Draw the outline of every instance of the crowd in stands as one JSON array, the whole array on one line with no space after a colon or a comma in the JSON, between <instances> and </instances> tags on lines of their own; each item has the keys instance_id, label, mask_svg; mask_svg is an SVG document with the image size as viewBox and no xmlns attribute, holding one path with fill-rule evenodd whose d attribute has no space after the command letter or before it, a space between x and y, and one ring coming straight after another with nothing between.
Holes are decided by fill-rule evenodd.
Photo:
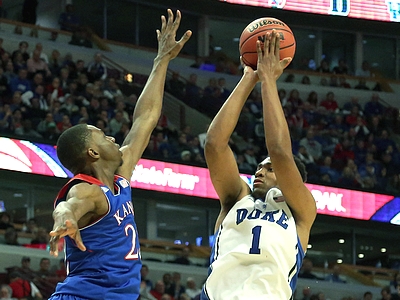
<instances>
[{"instance_id":1,"label":"crowd in stands","mask_svg":"<svg viewBox=\"0 0 400 300\"><path fill-rule=\"evenodd\" d=\"M29 139L42 138L54 143L63 131L78 123L92 124L103 130L105 134L114 136L120 145L129 130L133 111L138 94L125 95L121 90L119 78L108 76L108 69L100 53L95 54L93 61L85 62L69 53L62 57L57 49L43 49L42 43L38 43L31 49L26 41L21 41L17 49L4 49L0 38L0 133L14 135ZM400 157L396 140L399 132L398 110L383 105L377 92L371 92L369 100L363 107L357 97L350 98L344 105L339 105L335 97L335 89L327 93L325 99L319 99L311 84L308 99L301 99L297 89L288 90L280 89L279 94L287 119L293 140L293 151L307 166L309 182L355 189L396 193L400 191L399 169ZM192 135L190 125L177 129L170 125L167 116L162 115L144 155L148 157L204 166L204 134ZM266 155L262 120L261 93L255 88L244 107L231 142L240 169L243 173L252 174L261 158ZM166 82L166 91L207 116L213 118L230 93L224 77L214 78L212 72L207 86L202 87L197 84L197 75L193 73L187 80L183 80L176 71ZM346 68L340 65L336 68Z\"/></svg>"}]
</instances>

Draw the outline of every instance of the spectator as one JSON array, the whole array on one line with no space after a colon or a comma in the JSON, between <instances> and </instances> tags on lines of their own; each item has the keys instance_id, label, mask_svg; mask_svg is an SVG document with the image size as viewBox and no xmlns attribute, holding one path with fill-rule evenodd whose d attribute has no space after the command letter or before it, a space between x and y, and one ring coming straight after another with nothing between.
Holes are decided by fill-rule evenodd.
<instances>
[{"instance_id":1,"label":"spectator","mask_svg":"<svg viewBox=\"0 0 400 300\"><path fill-rule=\"evenodd\" d=\"M359 189L362 187L361 184L361 178L357 177L353 170L349 167L345 166L343 170L341 175L339 178L338 183L341 187L345 188L354 189Z\"/></svg>"},{"instance_id":2,"label":"spectator","mask_svg":"<svg viewBox=\"0 0 400 300\"><path fill-rule=\"evenodd\" d=\"M8 284L1 284L0 289L0 300L17 300L17 298L12 297L13 290L12 289Z\"/></svg>"},{"instance_id":3,"label":"spectator","mask_svg":"<svg viewBox=\"0 0 400 300\"><path fill-rule=\"evenodd\" d=\"M321 60L320 65L316 70L317 72L322 73L331 73L330 69L329 68L329 64L327 60L326 59L322 59L324 60Z\"/></svg>"},{"instance_id":4,"label":"spectator","mask_svg":"<svg viewBox=\"0 0 400 300\"><path fill-rule=\"evenodd\" d=\"M21 278L21 274L17 272L13 272L9 275L9 279L10 283L9 285L12 289L12 296L19 299L31 298L36 299L43 299L43 297L38 289L34 283L30 281Z\"/></svg>"},{"instance_id":5,"label":"spectator","mask_svg":"<svg viewBox=\"0 0 400 300\"><path fill-rule=\"evenodd\" d=\"M335 100L335 96L333 92L328 92L326 95L326 99L322 101L321 100L320 106L325 108L328 112L335 112L335 113L339 112L339 107L337 101Z\"/></svg>"},{"instance_id":6,"label":"spectator","mask_svg":"<svg viewBox=\"0 0 400 300\"><path fill-rule=\"evenodd\" d=\"M380 101L380 98L378 94L377 93L373 93L369 102L366 103L364 107L364 114L369 118L373 116L376 116L383 115L385 109L383 105Z\"/></svg>"},{"instance_id":7,"label":"spectator","mask_svg":"<svg viewBox=\"0 0 400 300\"><path fill-rule=\"evenodd\" d=\"M180 295L184 293L185 293L185 285L184 287L181 283L181 274L177 272L174 272L172 275L172 283L169 289L166 289L165 292L170 295L173 299L179 299Z\"/></svg>"},{"instance_id":8,"label":"spectator","mask_svg":"<svg viewBox=\"0 0 400 300\"><path fill-rule=\"evenodd\" d=\"M173 71L172 74L171 79L167 80L165 88L167 92L171 93L172 95L181 100L185 99L184 98L185 92L185 83L180 79L180 75L179 72Z\"/></svg>"},{"instance_id":9,"label":"spectator","mask_svg":"<svg viewBox=\"0 0 400 300\"><path fill-rule=\"evenodd\" d=\"M11 80L10 83L10 89L12 94L17 91L24 93L32 90L30 81L27 79L28 71L27 69L23 69L23 68L19 70L18 75L18 76Z\"/></svg>"},{"instance_id":10,"label":"spectator","mask_svg":"<svg viewBox=\"0 0 400 300\"><path fill-rule=\"evenodd\" d=\"M342 110L343 114L348 115L346 114L350 114L353 107L356 106L358 107L359 114L363 115L363 111L362 107L359 102L359 98L355 96L354 96L349 99L351 100L347 102L343 105Z\"/></svg>"},{"instance_id":11,"label":"spectator","mask_svg":"<svg viewBox=\"0 0 400 300\"><path fill-rule=\"evenodd\" d=\"M306 258L304 258L301 269L298 276L299 278L312 279L321 280L323 279L319 277L312 272L313 268L313 263L310 259Z\"/></svg>"},{"instance_id":12,"label":"spectator","mask_svg":"<svg viewBox=\"0 0 400 300\"><path fill-rule=\"evenodd\" d=\"M48 55L43 51L43 47L42 43L37 43L35 46L34 52L36 49L40 54L40 59L44 61L47 65L49 62ZM33 57L33 52L31 52L30 55L30 57Z\"/></svg>"},{"instance_id":13,"label":"spectator","mask_svg":"<svg viewBox=\"0 0 400 300\"><path fill-rule=\"evenodd\" d=\"M87 29L83 28L78 28L78 29L74 31L71 37L69 44L84 47L89 48L93 48L93 45L91 39L91 34Z\"/></svg>"},{"instance_id":14,"label":"spectator","mask_svg":"<svg viewBox=\"0 0 400 300\"><path fill-rule=\"evenodd\" d=\"M309 128L306 133L306 137L302 138L299 143L300 146L304 146L309 154L312 156L315 162L318 162L320 158L322 155L322 145L316 140L315 135L315 131L313 128Z\"/></svg>"},{"instance_id":15,"label":"spectator","mask_svg":"<svg viewBox=\"0 0 400 300\"><path fill-rule=\"evenodd\" d=\"M40 261L40 267L38 271L36 272L36 276L34 280L33 281L45 299L48 299L55 290L56 285L59 281L59 279L55 273L56 272L54 272L50 270L51 264L49 259L47 258L42 258Z\"/></svg>"},{"instance_id":16,"label":"spectator","mask_svg":"<svg viewBox=\"0 0 400 300\"><path fill-rule=\"evenodd\" d=\"M107 77L107 68L103 61L103 55L100 53L96 53L94 56L94 60L90 63L89 64L87 68L88 77L90 82L93 82L100 79L104 81Z\"/></svg>"},{"instance_id":17,"label":"spectator","mask_svg":"<svg viewBox=\"0 0 400 300\"><path fill-rule=\"evenodd\" d=\"M349 70L347 65L344 59L339 59L338 63L339 64L332 69L333 73L338 74L342 74L349 75Z\"/></svg>"},{"instance_id":18,"label":"spectator","mask_svg":"<svg viewBox=\"0 0 400 300\"><path fill-rule=\"evenodd\" d=\"M58 22L60 26L60 29L63 30L73 32L79 28L81 24L79 17L75 14L75 8L73 4L67 4L65 8L65 12L64 12L60 14Z\"/></svg>"},{"instance_id":19,"label":"spectator","mask_svg":"<svg viewBox=\"0 0 400 300\"><path fill-rule=\"evenodd\" d=\"M351 88L351 85L346 81L346 77L342 76L339 76L339 87L344 88Z\"/></svg>"},{"instance_id":20,"label":"spectator","mask_svg":"<svg viewBox=\"0 0 400 300\"><path fill-rule=\"evenodd\" d=\"M144 282L146 285L146 289L149 291L153 289L153 284L151 280L147 278L149 271L149 269L147 265L145 264L143 264L141 270L140 275L141 273L141 282Z\"/></svg>"},{"instance_id":21,"label":"spectator","mask_svg":"<svg viewBox=\"0 0 400 300\"><path fill-rule=\"evenodd\" d=\"M14 228L14 226L11 222L11 217L9 213L7 212L2 212L0 215L0 229L4 230L10 228Z\"/></svg>"},{"instance_id":22,"label":"spectator","mask_svg":"<svg viewBox=\"0 0 400 300\"><path fill-rule=\"evenodd\" d=\"M356 86L354 86L354 89L361 90L370 90L368 86L366 84L366 80L363 78L361 78Z\"/></svg>"},{"instance_id":23,"label":"spectator","mask_svg":"<svg viewBox=\"0 0 400 300\"><path fill-rule=\"evenodd\" d=\"M48 61L48 66L50 70L50 71L54 76L58 76L60 75L61 65L61 55L59 51L55 49L52 52L50 57ZM64 69L67 70L68 72L68 69ZM66 86L65 87L66 89Z\"/></svg>"},{"instance_id":24,"label":"spectator","mask_svg":"<svg viewBox=\"0 0 400 300\"><path fill-rule=\"evenodd\" d=\"M19 44L18 49L14 51L13 52L11 56L11 60L14 61L15 57L18 53L21 53L23 57L23 61L27 62L26 61L30 58L30 56L27 50L28 50L29 44L25 41L21 41Z\"/></svg>"},{"instance_id":25,"label":"spectator","mask_svg":"<svg viewBox=\"0 0 400 300\"><path fill-rule=\"evenodd\" d=\"M188 247L184 247L181 252L181 256L175 259L173 262L178 264L189 265L191 264L190 260L188 258L190 253L190 249ZM190 155L190 150L189 153Z\"/></svg>"},{"instance_id":26,"label":"spectator","mask_svg":"<svg viewBox=\"0 0 400 300\"><path fill-rule=\"evenodd\" d=\"M122 111L118 111L114 114L116 115L110 120L109 125L111 135L115 136L120 130L124 122L126 123L126 119L125 121Z\"/></svg>"},{"instance_id":27,"label":"spectator","mask_svg":"<svg viewBox=\"0 0 400 300\"><path fill-rule=\"evenodd\" d=\"M113 78L109 78L107 87L104 90L104 95L109 99L115 102L116 98L119 97L124 96L117 83L115 79Z\"/></svg>"},{"instance_id":28,"label":"spectator","mask_svg":"<svg viewBox=\"0 0 400 300\"><path fill-rule=\"evenodd\" d=\"M49 237L48 233L46 229L42 227L39 227L36 232L35 235L35 237L31 240L31 244L40 244L47 245L49 242Z\"/></svg>"},{"instance_id":29,"label":"spectator","mask_svg":"<svg viewBox=\"0 0 400 300\"><path fill-rule=\"evenodd\" d=\"M30 78L33 78L34 74L38 72L42 73L44 78L49 77L52 75L48 66L46 62L41 59L40 56L41 52L39 50L35 49L33 52L32 57L27 60L27 67Z\"/></svg>"},{"instance_id":30,"label":"spectator","mask_svg":"<svg viewBox=\"0 0 400 300\"><path fill-rule=\"evenodd\" d=\"M198 108L197 107L200 103L200 99L202 95L203 91L202 90L197 84L197 74L192 73L194 74L190 74L189 79L186 84L185 88L185 92L184 99L185 103L194 108Z\"/></svg>"},{"instance_id":31,"label":"spectator","mask_svg":"<svg viewBox=\"0 0 400 300\"><path fill-rule=\"evenodd\" d=\"M42 138L42 135L38 133L35 129L33 129L32 121L30 119L26 119L22 121L22 127L18 128L13 132L17 135L19 135L28 138Z\"/></svg>"},{"instance_id":32,"label":"spectator","mask_svg":"<svg viewBox=\"0 0 400 300\"><path fill-rule=\"evenodd\" d=\"M14 227L11 227L7 228L4 234L4 236L5 244L13 246L20 246L19 242L18 241L18 235L17 231Z\"/></svg>"},{"instance_id":33,"label":"spectator","mask_svg":"<svg viewBox=\"0 0 400 300\"><path fill-rule=\"evenodd\" d=\"M368 292L365 292L363 296L363 300L373 300L373 294L371 292L367 291Z\"/></svg>"},{"instance_id":34,"label":"spectator","mask_svg":"<svg viewBox=\"0 0 400 300\"><path fill-rule=\"evenodd\" d=\"M186 286L185 293L191 299L192 299L201 293L201 289L200 289L196 287L196 283L194 279L192 277L188 277L186 282Z\"/></svg>"},{"instance_id":35,"label":"spectator","mask_svg":"<svg viewBox=\"0 0 400 300\"><path fill-rule=\"evenodd\" d=\"M332 269L332 273L328 275L325 279L327 281L341 283L346 283L346 281L339 277L341 273L340 266L341 265L335 264Z\"/></svg>"},{"instance_id":36,"label":"spectator","mask_svg":"<svg viewBox=\"0 0 400 300\"><path fill-rule=\"evenodd\" d=\"M362 77L371 77L371 74L370 65L368 61L364 60L362 63L361 68L357 69L355 73L355 76Z\"/></svg>"},{"instance_id":37,"label":"spectator","mask_svg":"<svg viewBox=\"0 0 400 300\"><path fill-rule=\"evenodd\" d=\"M155 285L153 289L150 292L150 294L158 300L161 300L161 298L165 293L165 286L163 281L162 280L158 280Z\"/></svg>"}]
</instances>

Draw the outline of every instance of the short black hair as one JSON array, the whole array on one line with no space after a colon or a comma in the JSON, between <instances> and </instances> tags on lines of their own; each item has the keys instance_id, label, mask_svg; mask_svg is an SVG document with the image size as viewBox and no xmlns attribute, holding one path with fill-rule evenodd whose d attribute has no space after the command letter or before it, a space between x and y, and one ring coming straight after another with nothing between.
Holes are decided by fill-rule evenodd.
<instances>
[{"instance_id":1,"label":"short black hair","mask_svg":"<svg viewBox=\"0 0 400 300\"><path fill-rule=\"evenodd\" d=\"M57 155L60 161L64 167L71 171L74 175L79 173L83 171L86 165L86 159L85 152L88 144L88 140L91 135L91 131L87 128L87 124L78 124L68 129L61 134L57 142Z\"/></svg>"},{"instance_id":2,"label":"short black hair","mask_svg":"<svg viewBox=\"0 0 400 300\"><path fill-rule=\"evenodd\" d=\"M299 171L302 178L303 182L306 182L307 180L307 172L305 164L297 157L293 155L295 163Z\"/></svg>"}]
</instances>

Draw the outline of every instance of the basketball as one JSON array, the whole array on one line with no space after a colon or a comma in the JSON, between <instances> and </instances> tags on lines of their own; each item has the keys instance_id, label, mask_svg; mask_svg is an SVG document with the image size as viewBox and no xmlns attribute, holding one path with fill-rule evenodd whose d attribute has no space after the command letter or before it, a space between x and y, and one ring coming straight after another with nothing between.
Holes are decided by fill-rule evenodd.
<instances>
[{"instance_id":1,"label":"basketball","mask_svg":"<svg viewBox=\"0 0 400 300\"><path fill-rule=\"evenodd\" d=\"M296 45L295 38L291 29L283 22L275 18L265 17L253 21L244 29L240 37L239 44L239 50L243 63L251 67L255 70L257 67L258 58L256 44L257 40L263 41L267 32L271 32L274 28L280 36L280 60L289 57L293 58L295 53Z\"/></svg>"}]
</instances>

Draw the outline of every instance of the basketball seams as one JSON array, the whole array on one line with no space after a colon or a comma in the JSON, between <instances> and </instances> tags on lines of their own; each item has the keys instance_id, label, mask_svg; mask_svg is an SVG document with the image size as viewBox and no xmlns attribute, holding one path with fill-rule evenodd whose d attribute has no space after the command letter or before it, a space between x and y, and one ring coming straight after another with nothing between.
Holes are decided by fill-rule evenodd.
<instances>
[{"instance_id":1,"label":"basketball seams","mask_svg":"<svg viewBox=\"0 0 400 300\"><path fill-rule=\"evenodd\" d=\"M281 28L264 28L263 30L257 31L257 37L259 33L262 34L260 33L271 31L274 29L278 31L283 31L291 34L294 40L294 36L292 31L290 30L285 29ZM241 49L243 45L244 44L249 40L256 37L254 33L254 32L246 38L239 46L239 49Z\"/></svg>"}]
</instances>

